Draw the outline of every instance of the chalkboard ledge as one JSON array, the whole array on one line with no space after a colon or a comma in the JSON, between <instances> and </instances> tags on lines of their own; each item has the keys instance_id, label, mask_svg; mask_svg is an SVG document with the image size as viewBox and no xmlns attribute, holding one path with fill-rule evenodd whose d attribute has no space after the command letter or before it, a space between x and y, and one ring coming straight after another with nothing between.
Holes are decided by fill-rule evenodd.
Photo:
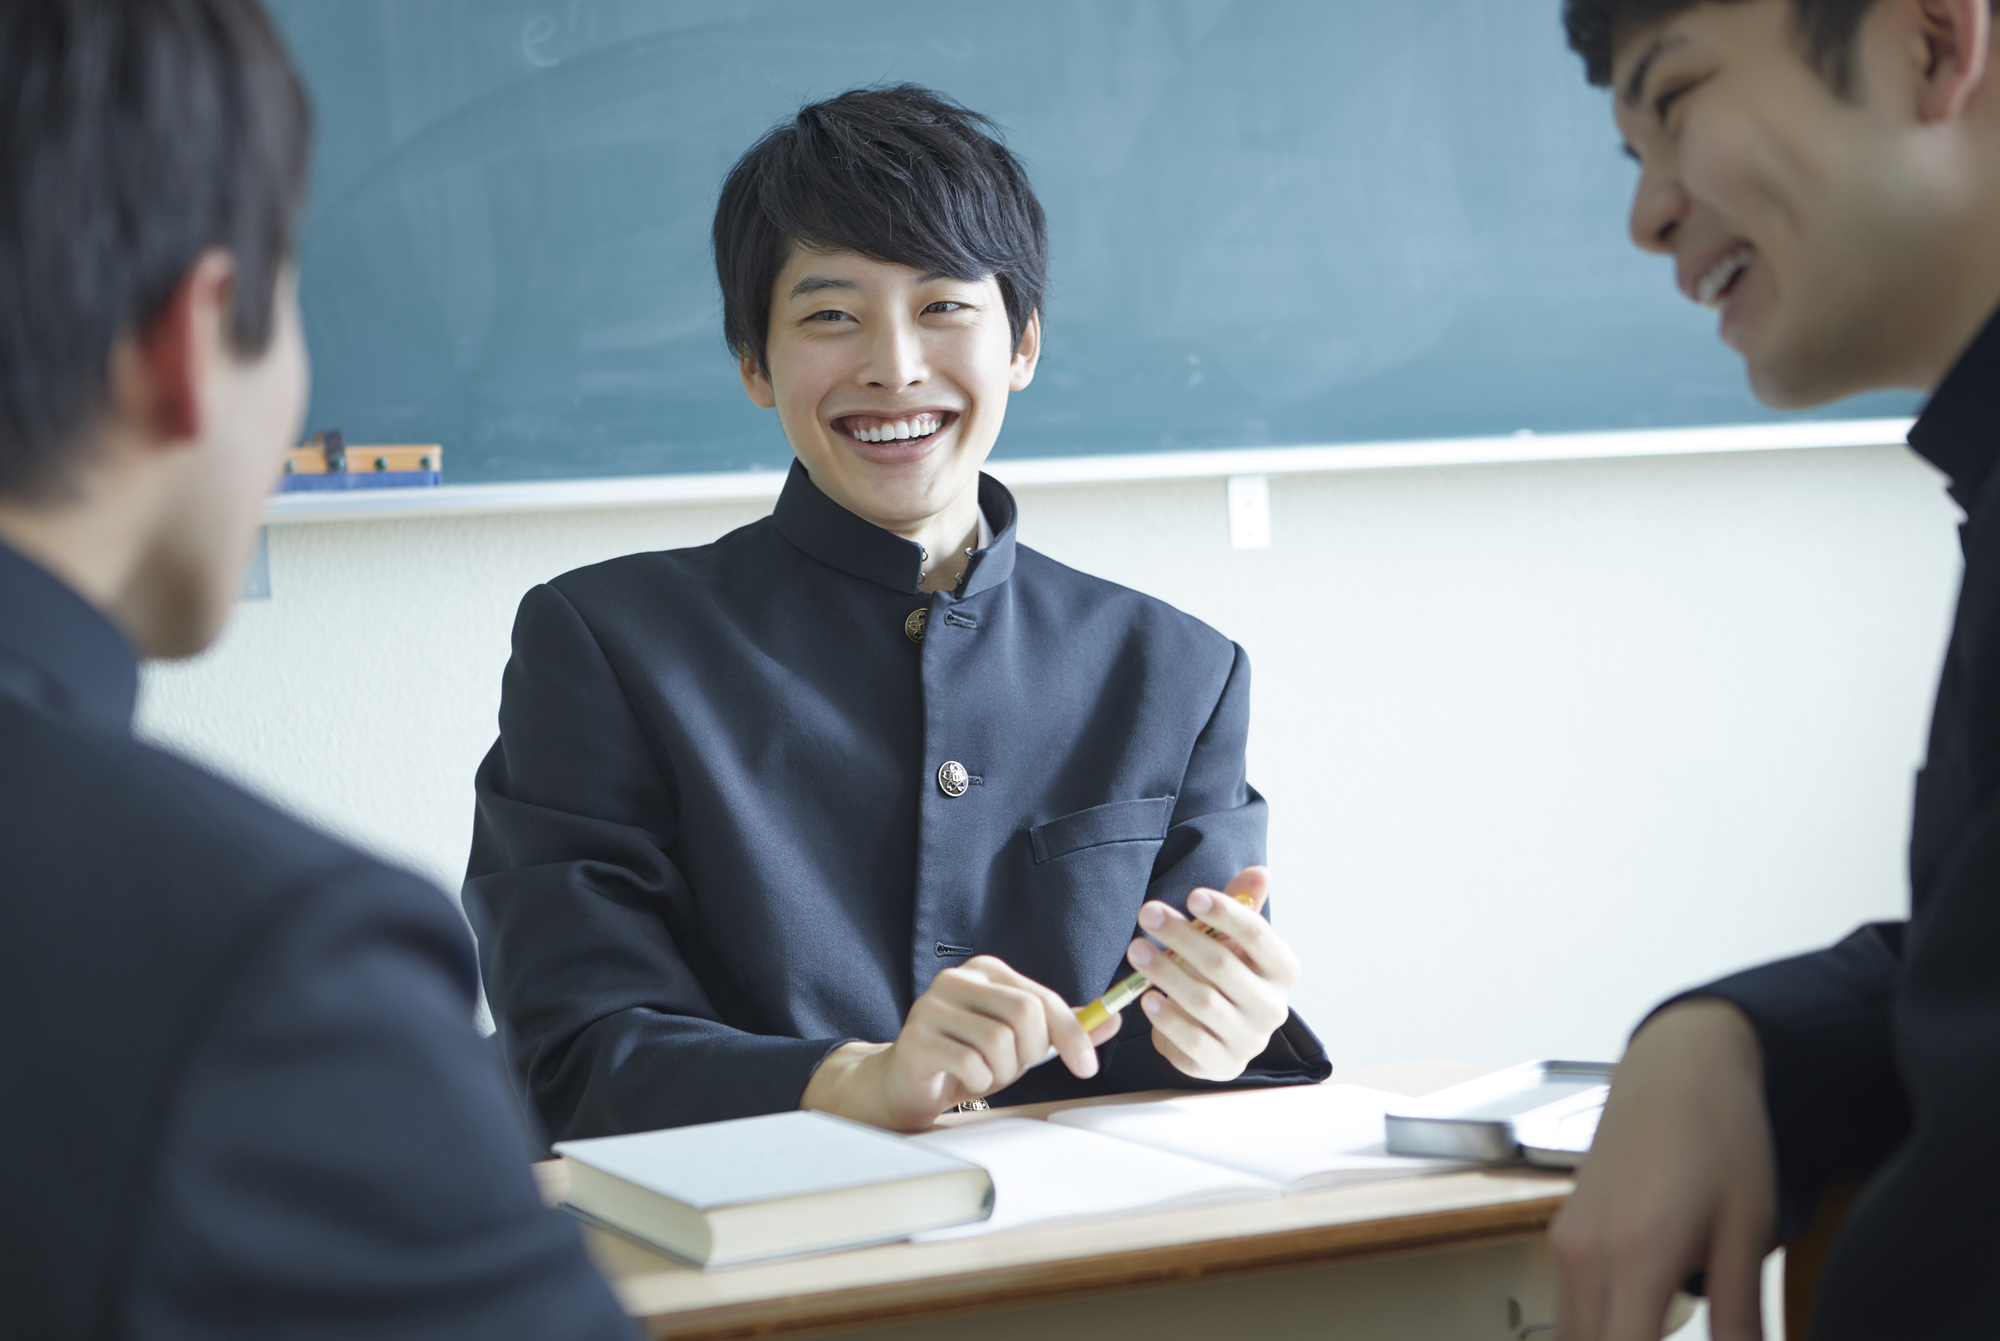
<instances>
[{"instance_id":1,"label":"chalkboard ledge","mask_svg":"<svg viewBox=\"0 0 2000 1341\"><path fill-rule=\"evenodd\" d=\"M1506 436L1224 450L993 460L987 469L1011 488L1404 468L1480 465L1890 445L1905 441L1909 419L1813 421L1610 432L1551 434L1518 433ZM776 499L786 475L781 470L513 482L328 493L294 493L274 495L265 506L266 523L408 519Z\"/></svg>"}]
</instances>

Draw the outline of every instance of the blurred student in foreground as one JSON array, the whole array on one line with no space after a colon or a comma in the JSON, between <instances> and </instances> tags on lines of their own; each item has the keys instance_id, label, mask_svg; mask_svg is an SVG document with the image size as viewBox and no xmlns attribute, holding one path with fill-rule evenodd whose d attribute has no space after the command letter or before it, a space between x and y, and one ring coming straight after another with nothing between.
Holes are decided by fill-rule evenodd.
<instances>
[{"instance_id":1,"label":"blurred student in foreground","mask_svg":"<svg viewBox=\"0 0 2000 1341\"><path fill-rule=\"evenodd\" d=\"M11 1157L0 1213L0 1331L31 1337L615 1337L632 1333L567 1222L540 1205L527 1168L530 1153L490 1051L472 1026L475 979L470 938L442 894L293 822L220 780L132 739L137 657L197 654L221 631L285 449L298 433L308 380L290 261L310 138L304 93L256 0L0 0L0 1016L6 1023L0 1145Z\"/></svg>"},{"instance_id":2,"label":"blurred student in foreground","mask_svg":"<svg viewBox=\"0 0 2000 1341\"><path fill-rule=\"evenodd\" d=\"M1719 314L1721 338L1743 357L1755 392L1773 407L1806 407L1875 388L1915 388L1931 395L1909 441L1943 473L1962 509L1965 576L1916 797L1909 865L1911 919L1863 927L1832 948L1744 972L1667 1002L1633 1036L1578 1191L1556 1225L1559 1341L1654 1341L1671 1291L1702 1271L1718 1341L1760 1336L1760 1260L1811 1220L1840 1228L1813 1304L1813 1339L1992 1337L1997 1327L1987 1272L2000 1251L2000 1165L1992 1150L2000 1099L2000 476L2000 86L1990 0L1567 0L1568 31L1593 83L1610 87L1617 125L1640 168L1630 224L1637 246L1673 259L1681 291Z\"/></svg>"}]
</instances>

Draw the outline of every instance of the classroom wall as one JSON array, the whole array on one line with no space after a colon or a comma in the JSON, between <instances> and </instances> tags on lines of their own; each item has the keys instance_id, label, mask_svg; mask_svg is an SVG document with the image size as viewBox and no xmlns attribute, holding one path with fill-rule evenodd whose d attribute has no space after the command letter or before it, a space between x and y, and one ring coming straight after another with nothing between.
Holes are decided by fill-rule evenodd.
<instances>
[{"instance_id":1,"label":"classroom wall","mask_svg":"<svg viewBox=\"0 0 2000 1341\"><path fill-rule=\"evenodd\" d=\"M1170 600L1244 643L1255 665L1251 779L1271 799L1277 918L1308 970L1296 1000L1340 1065L1441 1056L1497 1065L1533 1056L1614 1057L1634 1019L1663 994L1732 967L1823 943L1861 920L1898 915L1910 789L1957 580L1955 516L1934 473L1898 447L1273 476L1271 549L1230 549L1222 480L1021 489L1023 540L1063 560ZM281 525L270 530L271 600L244 604L223 642L203 659L147 673L141 727L336 832L455 887L471 830L471 772L491 740L512 611L528 585L565 569L632 550L702 543L766 510L740 503L392 522Z\"/></svg>"}]
</instances>

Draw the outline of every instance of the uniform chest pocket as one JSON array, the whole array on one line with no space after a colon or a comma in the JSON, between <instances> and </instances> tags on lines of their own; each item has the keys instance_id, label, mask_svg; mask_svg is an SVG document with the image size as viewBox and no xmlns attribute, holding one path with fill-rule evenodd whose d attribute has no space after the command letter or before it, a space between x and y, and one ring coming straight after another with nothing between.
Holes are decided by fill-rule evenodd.
<instances>
[{"instance_id":1,"label":"uniform chest pocket","mask_svg":"<svg viewBox=\"0 0 2000 1341\"><path fill-rule=\"evenodd\" d=\"M1170 796L1108 803L1079 811L1031 828L1029 834L1036 864L1046 863L1085 849L1118 843L1163 841L1169 826L1175 798Z\"/></svg>"}]
</instances>

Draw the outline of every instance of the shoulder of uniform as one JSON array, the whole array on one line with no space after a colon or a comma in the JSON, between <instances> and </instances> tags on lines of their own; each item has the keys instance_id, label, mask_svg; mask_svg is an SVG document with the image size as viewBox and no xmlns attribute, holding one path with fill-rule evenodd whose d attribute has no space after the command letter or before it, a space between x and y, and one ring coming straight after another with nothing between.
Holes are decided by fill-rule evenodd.
<instances>
[{"instance_id":1,"label":"shoulder of uniform","mask_svg":"<svg viewBox=\"0 0 2000 1341\"><path fill-rule=\"evenodd\" d=\"M1208 624L1161 599L1076 569L1025 546L1017 546L1014 580L1021 583L1024 598L1032 600L1045 598L1060 601L1069 617L1092 619L1101 630L1107 621L1123 624L1140 635L1183 642L1189 651L1234 656L1234 642Z\"/></svg>"},{"instance_id":2,"label":"shoulder of uniform","mask_svg":"<svg viewBox=\"0 0 2000 1341\"><path fill-rule=\"evenodd\" d=\"M426 881L371 858L170 751L141 741L81 728L6 704L0 712L0 813L0 850L21 858L32 848L72 848L87 838L109 855L103 865L135 872L135 898L150 897L137 887L137 873L146 871L162 898L167 885L208 901L209 911L283 890L294 898L331 883L427 889Z\"/></svg>"},{"instance_id":3,"label":"shoulder of uniform","mask_svg":"<svg viewBox=\"0 0 2000 1341\"><path fill-rule=\"evenodd\" d=\"M546 583L574 604L582 605L640 590L652 592L679 587L706 587L727 576L732 570L767 563L787 545L769 515L729 532L707 544L667 550L635 552L568 571Z\"/></svg>"}]
</instances>

